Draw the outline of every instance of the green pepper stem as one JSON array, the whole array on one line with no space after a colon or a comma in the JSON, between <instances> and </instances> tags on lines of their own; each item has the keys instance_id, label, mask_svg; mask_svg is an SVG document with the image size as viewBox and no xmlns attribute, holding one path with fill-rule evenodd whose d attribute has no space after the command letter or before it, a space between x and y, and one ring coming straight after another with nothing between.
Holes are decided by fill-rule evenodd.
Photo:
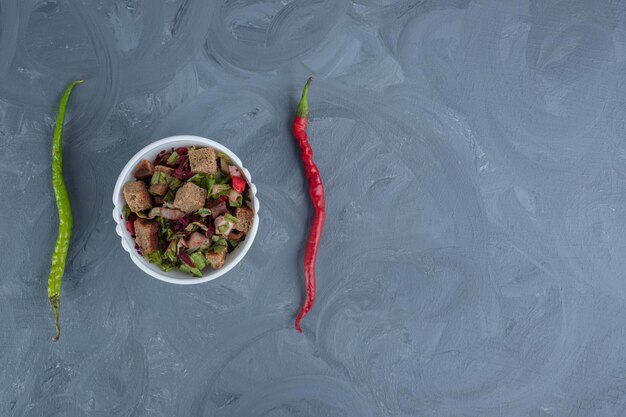
<instances>
[{"instance_id":1,"label":"green pepper stem","mask_svg":"<svg viewBox=\"0 0 626 417\"><path fill-rule=\"evenodd\" d=\"M308 98L308 92L310 84L314 77L309 77L304 87L301 98L300 102L297 109L296 116L300 118L307 118L309 113Z\"/></svg>"},{"instance_id":2,"label":"green pepper stem","mask_svg":"<svg viewBox=\"0 0 626 417\"><path fill-rule=\"evenodd\" d=\"M55 337L54 335L52 339L55 342L59 340L60 336L59 312L60 308L60 298L58 295L50 298L50 303L53 311L55 323L56 331Z\"/></svg>"}]
</instances>

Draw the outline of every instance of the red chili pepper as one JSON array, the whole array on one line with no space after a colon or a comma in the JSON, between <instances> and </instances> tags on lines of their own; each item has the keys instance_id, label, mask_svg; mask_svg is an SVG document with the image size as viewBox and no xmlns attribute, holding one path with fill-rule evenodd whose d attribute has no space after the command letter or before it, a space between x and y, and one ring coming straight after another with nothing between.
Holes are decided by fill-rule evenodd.
<instances>
[{"instance_id":1,"label":"red chili pepper","mask_svg":"<svg viewBox=\"0 0 626 417\"><path fill-rule=\"evenodd\" d=\"M243 193L246 187L246 180L240 177L231 177L232 187L234 190L241 194Z\"/></svg>"},{"instance_id":2,"label":"red chili pepper","mask_svg":"<svg viewBox=\"0 0 626 417\"><path fill-rule=\"evenodd\" d=\"M315 273L315 268L317 253L321 238L326 215L324 190L319 171L313 160L313 152L308 140L308 136L306 130L309 112L308 101L308 90L313 77L310 77L306 82L293 124L292 129L293 134L301 150L301 159L304 166L311 201L314 207L314 215L306 244L304 258L304 269L306 284L306 297L303 305L295 321L295 327L298 332L302 332L300 322L313 306L315 299L316 286Z\"/></svg>"}]
</instances>

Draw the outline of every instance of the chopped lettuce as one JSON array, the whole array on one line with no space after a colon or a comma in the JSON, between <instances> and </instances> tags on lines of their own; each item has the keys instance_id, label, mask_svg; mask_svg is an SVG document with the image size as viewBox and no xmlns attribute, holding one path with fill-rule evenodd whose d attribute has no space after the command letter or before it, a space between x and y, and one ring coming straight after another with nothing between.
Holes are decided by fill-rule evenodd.
<instances>
[{"instance_id":1,"label":"chopped lettuce","mask_svg":"<svg viewBox=\"0 0 626 417\"><path fill-rule=\"evenodd\" d=\"M157 217L157 219L161 227L161 234L166 234L167 230L169 227L169 223L166 218L161 217Z\"/></svg>"},{"instance_id":2,"label":"chopped lettuce","mask_svg":"<svg viewBox=\"0 0 626 417\"><path fill-rule=\"evenodd\" d=\"M173 165L177 163L178 163L180 155L175 151L171 153L166 162L167 165Z\"/></svg>"},{"instance_id":3,"label":"chopped lettuce","mask_svg":"<svg viewBox=\"0 0 626 417\"><path fill-rule=\"evenodd\" d=\"M229 200L229 205L232 207L242 207L243 201L243 196L240 195L235 201Z\"/></svg>"},{"instance_id":4,"label":"chopped lettuce","mask_svg":"<svg viewBox=\"0 0 626 417\"><path fill-rule=\"evenodd\" d=\"M215 184L225 184L230 182L230 176L227 174L220 171L215 175Z\"/></svg>"},{"instance_id":5,"label":"chopped lettuce","mask_svg":"<svg viewBox=\"0 0 626 417\"><path fill-rule=\"evenodd\" d=\"M239 240L232 239L228 239L228 243L229 243L231 247L236 248L240 242Z\"/></svg>"},{"instance_id":6,"label":"chopped lettuce","mask_svg":"<svg viewBox=\"0 0 626 417\"><path fill-rule=\"evenodd\" d=\"M162 171L155 171L152 176L151 181L151 185L160 184L169 184L170 180L172 177L168 174Z\"/></svg>"},{"instance_id":7,"label":"chopped lettuce","mask_svg":"<svg viewBox=\"0 0 626 417\"><path fill-rule=\"evenodd\" d=\"M181 187L182 187L183 183L182 181L175 177L172 177L171 181L169 183L170 190L175 192L177 190Z\"/></svg>"},{"instance_id":8,"label":"chopped lettuce","mask_svg":"<svg viewBox=\"0 0 626 417\"><path fill-rule=\"evenodd\" d=\"M233 224L239 223L239 219L229 213L227 213L223 215L224 219L230 223Z\"/></svg>"},{"instance_id":9,"label":"chopped lettuce","mask_svg":"<svg viewBox=\"0 0 626 417\"><path fill-rule=\"evenodd\" d=\"M178 243L176 238L172 239L169 244L164 255L164 257L168 259L171 263L176 263L177 259L177 243Z\"/></svg>"},{"instance_id":10,"label":"chopped lettuce","mask_svg":"<svg viewBox=\"0 0 626 417\"><path fill-rule=\"evenodd\" d=\"M202 275L201 271L206 265L206 261L203 254L199 251L191 254L188 257L191 262L195 267L190 267L186 262L182 262L179 268L182 272L190 273L197 277L201 277Z\"/></svg>"},{"instance_id":11,"label":"chopped lettuce","mask_svg":"<svg viewBox=\"0 0 626 417\"><path fill-rule=\"evenodd\" d=\"M203 217L203 218L207 216L212 214L212 213L211 209L206 208L202 208L197 211L197 214Z\"/></svg>"},{"instance_id":12,"label":"chopped lettuce","mask_svg":"<svg viewBox=\"0 0 626 417\"><path fill-rule=\"evenodd\" d=\"M186 231L189 232L194 232L198 229L200 229L203 231L207 231L208 229L206 225L200 222L190 222L185 228Z\"/></svg>"},{"instance_id":13,"label":"chopped lettuce","mask_svg":"<svg viewBox=\"0 0 626 417\"><path fill-rule=\"evenodd\" d=\"M167 194L163 197L164 205L165 207L169 207L164 204L166 203L170 203L174 201L175 195L173 191L171 190L166 193Z\"/></svg>"},{"instance_id":14,"label":"chopped lettuce","mask_svg":"<svg viewBox=\"0 0 626 417\"><path fill-rule=\"evenodd\" d=\"M227 246L225 245L214 245L212 248L213 251L217 253L222 253L227 250Z\"/></svg>"},{"instance_id":15,"label":"chopped lettuce","mask_svg":"<svg viewBox=\"0 0 626 417\"><path fill-rule=\"evenodd\" d=\"M147 258L149 262L154 263L160 265L161 261L161 255L160 251L156 251L149 254L146 254L146 258Z\"/></svg>"},{"instance_id":16,"label":"chopped lettuce","mask_svg":"<svg viewBox=\"0 0 626 417\"><path fill-rule=\"evenodd\" d=\"M125 204L122 210L122 213L125 220L129 220L127 219L129 218L131 213L132 213L129 206L126 204Z\"/></svg>"},{"instance_id":17,"label":"chopped lettuce","mask_svg":"<svg viewBox=\"0 0 626 417\"><path fill-rule=\"evenodd\" d=\"M232 207L241 207L243 202L243 197L240 193L233 189L230 191L228 196L229 204Z\"/></svg>"},{"instance_id":18,"label":"chopped lettuce","mask_svg":"<svg viewBox=\"0 0 626 417\"><path fill-rule=\"evenodd\" d=\"M155 171L151 179L151 185L160 184L167 184L171 191L175 191L183 185L183 183L179 179L164 172L160 171ZM165 196L164 199L165 202Z\"/></svg>"},{"instance_id":19,"label":"chopped lettuce","mask_svg":"<svg viewBox=\"0 0 626 417\"><path fill-rule=\"evenodd\" d=\"M211 194L212 198L217 198L223 195L228 195L230 191L231 188L229 184L216 184L212 187Z\"/></svg>"},{"instance_id":20,"label":"chopped lettuce","mask_svg":"<svg viewBox=\"0 0 626 417\"><path fill-rule=\"evenodd\" d=\"M168 220L162 217L157 217L158 222L159 220L161 236L163 236L166 240L170 240L173 234L173 231L171 230L170 223Z\"/></svg>"},{"instance_id":21,"label":"chopped lettuce","mask_svg":"<svg viewBox=\"0 0 626 417\"><path fill-rule=\"evenodd\" d=\"M210 191L212 190L215 183L215 178L213 175L204 173L197 173L190 178L189 181L192 182L198 186Z\"/></svg>"},{"instance_id":22,"label":"chopped lettuce","mask_svg":"<svg viewBox=\"0 0 626 417\"><path fill-rule=\"evenodd\" d=\"M139 211L134 214L138 215L136 216L143 219L147 219L148 217L149 216L144 213L144 212Z\"/></svg>"},{"instance_id":23,"label":"chopped lettuce","mask_svg":"<svg viewBox=\"0 0 626 417\"><path fill-rule=\"evenodd\" d=\"M227 250L227 242L225 238L214 235L212 238L213 242L214 242L212 247L211 248L214 252L219 253L221 253Z\"/></svg>"},{"instance_id":24,"label":"chopped lettuce","mask_svg":"<svg viewBox=\"0 0 626 417\"><path fill-rule=\"evenodd\" d=\"M199 251L198 251L191 254L190 257L197 269L201 270L205 268L206 264L206 259L204 255Z\"/></svg>"},{"instance_id":25,"label":"chopped lettuce","mask_svg":"<svg viewBox=\"0 0 626 417\"><path fill-rule=\"evenodd\" d=\"M188 264L182 263L179 267L179 268L182 272L189 273L190 273L197 277L201 277L202 275L201 271L197 268L192 268L187 265Z\"/></svg>"},{"instance_id":26,"label":"chopped lettuce","mask_svg":"<svg viewBox=\"0 0 626 417\"><path fill-rule=\"evenodd\" d=\"M165 272L170 270L174 266L173 262L172 262L163 255L160 250L158 250L145 256L148 261L159 266Z\"/></svg>"}]
</instances>

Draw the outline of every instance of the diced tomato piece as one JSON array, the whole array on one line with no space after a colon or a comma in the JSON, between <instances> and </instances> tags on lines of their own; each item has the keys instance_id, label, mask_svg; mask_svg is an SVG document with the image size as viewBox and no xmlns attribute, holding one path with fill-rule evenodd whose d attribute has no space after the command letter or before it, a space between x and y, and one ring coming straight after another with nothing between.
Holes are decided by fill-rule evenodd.
<instances>
[{"instance_id":1,"label":"diced tomato piece","mask_svg":"<svg viewBox=\"0 0 626 417\"><path fill-rule=\"evenodd\" d=\"M219 197L221 198L220 199L224 202L228 203L229 200L228 197L229 196L223 195Z\"/></svg>"},{"instance_id":2,"label":"diced tomato piece","mask_svg":"<svg viewBox=\"0 0 626 417\"><path fill-rule=\"evenodd\" d=\"M232 188L236 191L241 194L243 193L246 187L246 182L244 178L238 177L231 177L232 184Z\"/></svg>"},{"instance_id":3,"label":"diced tomato piece","mask_svg":"<svg viewBox=\"0 0 626 417\"><path fill-rule=\"evenodd\" d=\"M186 155L188 153L188 149L184 147L179 147L178 149L177 147L175 151L180 155Z\"/></svg>"},{"instance_id":4,"label":"diced tomato piece","mask_svg":"<svg viewBox=\"0 0 626 417\"><path fill-rule=\"evenodd\" d=\"M129 220L130 221L126 221L126 228L133 237L135 236L135 233L134 222Z\"/></svg>"}]
</instances>

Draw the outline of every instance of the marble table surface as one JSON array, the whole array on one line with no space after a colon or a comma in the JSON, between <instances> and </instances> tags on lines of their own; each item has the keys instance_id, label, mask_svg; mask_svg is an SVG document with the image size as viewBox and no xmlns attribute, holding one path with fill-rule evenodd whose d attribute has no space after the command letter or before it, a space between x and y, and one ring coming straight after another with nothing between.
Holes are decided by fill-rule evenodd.
<instances>
[{"instance_id":1,"label":"marble table surface","mask_svg":"<svg viewBox=\"0 0 626 417\"><path fill-rule=\"evenodd\" d=\"M0 228L0 416L101 416L114 417L243 416L606 417L626 415L626 1L424 0L236 0L0 0ZM136 268L120 245L111 216L113 186L122 167L144 145L175 134L193 134L218 140L240 156L258 187L260 226L256 241L241 264L218 280L198 286L175 286L155 280ZM310 74L316 77L311 88L311 141L327 192L327 222L318 261L318 298L299 335L292 326L303 296L302 258L311 210L290 124L303 83ZM65 173L74 214L74 230L62 292L62 339L55 344L45 285L58 224L50 175L51 138L57 103L65 84L78 77L87 79L72 96L65 134Z\"/></svg>"}]
</instances>

